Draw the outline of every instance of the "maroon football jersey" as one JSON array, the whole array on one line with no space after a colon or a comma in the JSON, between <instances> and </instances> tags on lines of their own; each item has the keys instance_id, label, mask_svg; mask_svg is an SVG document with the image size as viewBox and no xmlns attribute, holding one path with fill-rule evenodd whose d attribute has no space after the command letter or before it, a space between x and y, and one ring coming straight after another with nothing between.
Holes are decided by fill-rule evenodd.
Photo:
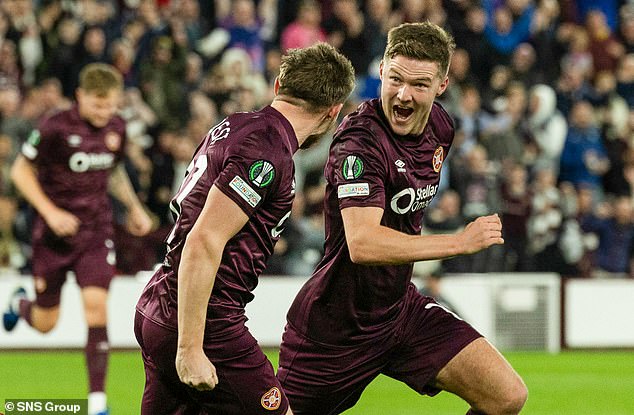
<instances>
[{"instance_id":1,"label":"maroon football jersey","mask_svg":"<svg viewBox=\"0 0 634 415\"><path fill-rule=\"evenodd\" d=\"M354 264L350 259L340 210L349 207L378 207L384 210L381 224L410 235L420 235L424 210L437 192L442 164L453 140L454 130L451 118L439 104L434 104L427 124L422 134L416 137L394 136L383 114L379 99L364 102L355 112L347 116L336 131L325 170L327 183L325 205L326 234L325 253L314 274L298 294L288 314L289 323L315 341L331 344L365 341L389 329L390 324L399 314L412 274L412 264L393 266L370 266Z\"/></svg>"},{"instance_id":2,"label":"maroon football jersey","mask_svg":"<svg viewBox=\"0 0 634 415\"><path fill-rule=\"evenodd\" d=\"M72 213L80 219L81 223L78 234L70 238L64 238L66 242L76 243L85 242L87 235L96 234L110 234L113 220L108 188L111 171L122 158L126 137L124 120L116 115L105 127L97 128L80 117L77 106L60 112L41 122L37 129L33 131L22 147L22 154L37 167L39 183L45 193L55 205ZM34 239L56 239L39 216L34 225Z\"/></svg>"},{"instance_id":3,"label":"maroon football jersey","mask_svg":"<svg viewBox=\"0 0 634 415\"><path fill-rule=\"evenodd\" d=\"M147 317L167 327L177 328L177 273L185 240L203 208L210 188L214 185L235 202L249 217L249 221L226 245L210 299L207 314L207 327L217 340L219 333L229 336L245 322L244 307L253 297L252 291L257 286L257 278L263 270L290 214L295 191L293 155L299 146L291 124L276 110L269 106L257 112L233 114L211 129L198 148L179 191L172 200L171 208L176 217L176 223L167 239L168 252L162 267L154 273L136 308Z\"/></svg>"}]
</instances>

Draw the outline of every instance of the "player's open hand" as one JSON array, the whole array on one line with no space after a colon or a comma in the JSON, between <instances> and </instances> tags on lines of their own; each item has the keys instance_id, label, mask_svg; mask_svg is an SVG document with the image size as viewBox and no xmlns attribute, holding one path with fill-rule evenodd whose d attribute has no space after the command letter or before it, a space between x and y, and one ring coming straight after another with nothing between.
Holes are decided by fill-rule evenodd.
<instances>
[{"instance_id":1,"label":"player's open hand","mask_svg":"<svg viewBox=\"0 0 634 415\"><path fill-rule=\"evenodd\" d=\"M135 206L128 212L127 225L128 230L132 235L137 236L143 236L150 232L153 228L153 222L151 218L144 209L140 206Z\"/></svg>"},{"instance_id":2,"label":"player's open hand","mask_svg":"<svg viewBox=\"0 0 634 415\"><path fill-rule=\"evenodd\" d=\"M193 388L201 391L208 390L212 390L218 383L218 379L215 367L204 353L202 349L194 350L190 350L178 349L175 362L177 371L181 382Z\"/></svg>"},{"instance_id":3,"label":"player's open hand","mask_svg":"<svg viewBox=\"0 0 634 415\"><path fill-rule=\"evenodd\" d=\"M50 229L59 237L63 237L75 235L78 231L81 222L78 217L63 209L59 208L54 208L44 214L43 217Z\"/></svg>"},{"instance_id":4,"label":"player's open hand","mask_svg":"<svg viewBox=\"0 0 634 415\"><path fill-rule=\"evenodd\" d=\"M501 232L502 228L501 220L497 214L487 216L479 217L475 220L467 225L460 235L462 246L465 254L472 254L496 244L504 244Z\"/></svg>"}]
</instances>

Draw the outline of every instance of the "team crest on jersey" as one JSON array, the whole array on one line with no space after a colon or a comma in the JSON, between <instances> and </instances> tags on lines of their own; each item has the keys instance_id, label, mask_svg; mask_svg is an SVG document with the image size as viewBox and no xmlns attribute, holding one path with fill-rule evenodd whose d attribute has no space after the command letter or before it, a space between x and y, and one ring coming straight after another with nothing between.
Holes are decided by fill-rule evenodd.
<instances>
[{"instance_id":1,"label":"team crest on jersey","mask_svg":"<svg viewBox=\"0 0 634 415\"><path fill-rule=\"evenodd\" d=\"M82 137L76 134L72 134L67 137L67 142L69 146L73 147L77 147L81 144L82 140Z\"/></svg>"},{"instance_id":2,"label":"team crest on jersey","mask_svg":"<svg viewBox=\"0 0 634 415\"><path fill-rule=\"evenodd\" d=\"M107 148L111 151L116 151L120 148L121 144L121 137L118 133L114 132L108 132L106 135L104 140Z\"/></svg>"},{"instance_id":3,"label":"team crest on jersey","mask_svg":"<svg viewBox=\"0 0 634 415\"><path fill-rule=\"evenodd\" d=\"M347 156L344 161L342 165L342 173L343 177L347 180L352 180L360 178L363 174L364 170L364 161L358 156L353 154Z\"/></svg>"},{"instance_id":4,"label":"team crest on jersey","mask_svg":"<svg viewBox=\"0 0 634 415\"><path fill-rule=\"evenodd\" d=\"M279 408L281 403L281 391L276 387L274 387L262 395L261 401L261 405L267 410L273 411Z\"/></svg>"},{"instance_id":5,"label":"team crest on jersey","mask_svg":"<svg viewBox=\"0 0 634 415\"><path fill-rule=\"evenodd\" d=\"M252 164L249 168L249 179L256 187L263 188L269 185L273 182L275 175L275 170L273 165L269 162L265 160L258 160Z\"/></svg>"},{"instance_id":6,"label":"team crest on jersey","mask_svg":"<svg viewBox=\"0 0 634 415\"><path fill-rule=\"evenodd\" d=\"M444 160L444 150L442 146L439 146L435 151L433 156L432 163L434 171L437 173L439 172L442 166L442 164Z\"/></svg>"}]
</instances>

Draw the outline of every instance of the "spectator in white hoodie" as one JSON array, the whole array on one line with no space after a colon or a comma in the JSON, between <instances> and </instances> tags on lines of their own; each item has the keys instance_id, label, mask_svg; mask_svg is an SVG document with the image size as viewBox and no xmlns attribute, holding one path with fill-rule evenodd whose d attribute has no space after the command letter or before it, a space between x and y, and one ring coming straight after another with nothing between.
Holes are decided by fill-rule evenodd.
<instances>
[{"instance_id":1,"label":"spectator in white hoodie","mask_svg":"<svg viewBox=\"0 0 634 415\"><path fill-rule=\"evenodd\" d=\"M532 87L529 92L528 115L528 121L527 126L534 141L536 147L536 159L534 165L535 168L551 168L556 175L558 171L560 157L565 141L568 128L566 119L556 107L556 94L552 87L543 84L539 84Z\"/></svg>"}]
</instances>

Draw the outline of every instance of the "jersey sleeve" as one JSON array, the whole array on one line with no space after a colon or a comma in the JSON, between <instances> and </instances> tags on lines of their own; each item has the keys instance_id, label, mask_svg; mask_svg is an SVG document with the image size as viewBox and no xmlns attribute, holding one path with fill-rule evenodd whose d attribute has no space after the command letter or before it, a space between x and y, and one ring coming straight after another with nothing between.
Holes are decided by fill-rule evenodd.
<instances>
[{"instance_id":1,"label":"jersey sleeve","mask_svg":"<svg viewBox=\"0 0 634 415\"><path fill-rule=\"evenodd\" d=\"M21 154L30 161L35 164L38 165L45 163L47 157L51 154L55 140L57 136L57 129L54 122L49 119L41 122L36 129L33 129L21 148Z\"/></svg>"},{"instance_id":2,"label":"jersey sleeve","mask_svg":"<svg viewBox=\"0 0 634 415\"><path fill-rule=\"evenodd\" d=\"M273 196L277 189L284 166L282 143L275 142L274 138L264 137L256 133L251 135L243 140L240 146L231 146L227 148L222 170L213 184L237 204L250 217L268 198ZM289 154L287 162L293 162Z\"/></svg>"},{"instance_id":3,"label":"jersey sleeve","mask_svg":"<svg viewBox=\"0 0 634 415\"><path fill-rule=\"evenodd\" d=\"M329 161L326 167L326 177L334 188L338 197L340 209L348 207L385 207L385 190L386 164L384 155L375 136L366 130L354 130L356 131L344 132L345 136L333 143L330 153Z\"/></svg>"}]
</instances>

